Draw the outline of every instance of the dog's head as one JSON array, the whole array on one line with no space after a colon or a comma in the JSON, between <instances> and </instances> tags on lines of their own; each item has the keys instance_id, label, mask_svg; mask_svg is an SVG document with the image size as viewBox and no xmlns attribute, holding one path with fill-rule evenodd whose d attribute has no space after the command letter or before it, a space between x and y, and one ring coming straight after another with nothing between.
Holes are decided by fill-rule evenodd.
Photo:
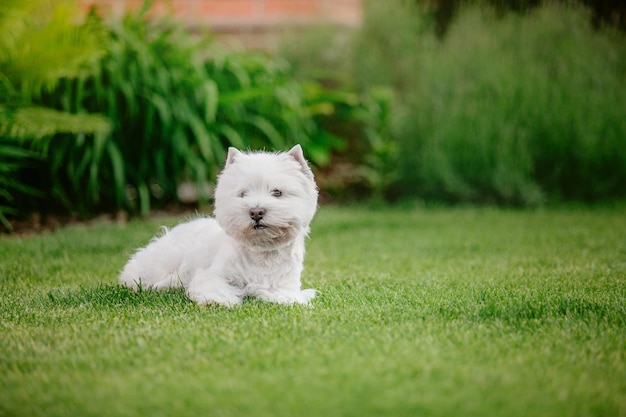
<instances>
[{"instance_id":1,"label":"dog's head","mask_svg":"<svg viewBox=\"0 0 626 417\"><path fill-rule=\"evenodd\" d=\"M318 192L312 172L305 159L300 145L296 145L290 151L282 153L253 152L243 153L234 148L229 148L225 167L219 177L215 192L215 217L226 233L245 246L261 249L272 249L286 245L301 235L308 233L310 223L317 209Z\"/></svg>"}]
</instances>

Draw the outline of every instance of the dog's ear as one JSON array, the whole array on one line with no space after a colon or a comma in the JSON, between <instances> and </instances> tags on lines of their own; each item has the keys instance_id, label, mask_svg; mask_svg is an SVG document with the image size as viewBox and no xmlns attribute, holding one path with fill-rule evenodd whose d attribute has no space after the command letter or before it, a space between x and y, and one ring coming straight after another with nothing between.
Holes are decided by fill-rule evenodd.
<instances>
[{"instance_id":1,"label":"dog's ear","mask_svg":"<svg viewBox=\"0 0 626 417\"><path fill-rule=\"evenodd\" d=\"M297 144L287 152L290 156L294 158L301 166L304 173L311 179L313 179L313 174L304 156L301 146Z\"/></svg>"},{"instance_id":2,"label":"dog's ear","mask_svg":"<svg viewBox=\"0 0 626 417\"><path fill-rule=\"evenodd\" d=\"M242 155L242 152L233 147L229 147L226 162L226 166L230 165L235 162L235 161L238 157Z\"/></svg>"}]
</instances>

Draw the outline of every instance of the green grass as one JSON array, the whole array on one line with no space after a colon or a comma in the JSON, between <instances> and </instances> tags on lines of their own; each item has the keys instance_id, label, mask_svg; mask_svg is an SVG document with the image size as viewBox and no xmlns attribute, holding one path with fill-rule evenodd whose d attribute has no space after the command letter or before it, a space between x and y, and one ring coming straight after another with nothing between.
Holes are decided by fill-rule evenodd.
<instances>
[{"instance_id":1,"label":"green grass","mask_svg":"<svg viewBox=\"0 0 626 417\"><path fill-rule=\"evenodd\" d=\"M116 274L133 248L145 243L161 223L174 224L178 219L164 218L121 226L105 224L72 227L38 236L0 238L0 416L371 416L626 416L626 229L625 204L592 208L574 207L521 211L480 208L322 208L314 223L303 278L305 285L321 291L311 307L282 307L251 300L234 309L198 308L180 292L134 294L116 285Z\"/></svg>"}]
</instances>

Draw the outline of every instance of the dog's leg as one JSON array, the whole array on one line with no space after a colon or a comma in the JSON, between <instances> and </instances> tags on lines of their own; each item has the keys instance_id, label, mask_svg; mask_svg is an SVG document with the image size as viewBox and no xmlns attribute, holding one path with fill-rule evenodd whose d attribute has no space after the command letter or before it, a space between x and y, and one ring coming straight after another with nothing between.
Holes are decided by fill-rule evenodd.
<instances>
[{"instance_id":1,"label":"dog's leg","mask_svg":"<svg viewBox=\"0 0 626 417\"><path fill-rule=\"evenodd\" d=\"M165 290L173 288L178 288L183 287L183 282L178 274L174 273L173 274L169 274L166 278L153 284L150 289L159 290Z\"/></svg>"},{"instance_id":2,"label":"dog's leg","mask_svg":"<svg viewBox=\"0 0 626 417\"><path fill-rule=\"evenodd\" d=\"M165 246L162 241L155 241L143 249L136 253L126 265L122 271L119 278L121 284L125 285L135 290L140 286L144 289L166 289L172 287L180 287L180 280L178 277L177 270L181 262L182 255L178 248Z\"/></svg>"},{"instance_id":3,"label":"dog's leg","mask_svg":"<svg viewBox=\"0 0 626 417\"><path fill-rule=\"evenodd\" d=\"M241 303L245 294L243 289L236 287L232 285L209 269L204 269L197 272L187 290L188 297L199 305L217 304L226 307L231 307Z\"/></svg>"},{"instance_id":4,"label":"dog's leg","mask_svg":"<svg viewBox=\"0 0 626 417\"><path fill-rule=\"evenodd\" d=\"M145 247L138 250L132 257L121 272L119 279L122 284L137 290L140 285L144 289L155 289L160 290L187 286L198 268L208 266L224 237L223 232L213 219L200 218L186 223L182 223L170 230L164 228L164 233L159 237L154 239Z\"/></svg>"},{"instance_id":5,"label":"dog's leg","mask_svg":"<svg viewBox=\"0 0 626 417\"><path fill-rule=\"evenodd\" d=\"M316 290L312 289L299 290L283 289L273 289L271 290L259 288L249 292L249 295L256 297L264 301L287 305L298 304L306 305L316 296Z\"/></svg>"}]
</instances>

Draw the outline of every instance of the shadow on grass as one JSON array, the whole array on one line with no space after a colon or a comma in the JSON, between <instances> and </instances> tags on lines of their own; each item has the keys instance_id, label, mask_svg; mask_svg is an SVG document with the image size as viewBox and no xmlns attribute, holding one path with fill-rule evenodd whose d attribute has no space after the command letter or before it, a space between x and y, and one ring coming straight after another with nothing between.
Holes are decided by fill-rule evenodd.
<instances>
[{"instance_id":1,"label":"shadow on grass","mask_svg":"<svg viewBox=\"0 0 626 417\"><path fill-rule=\"evenodd\" d=\"M343 317L352 315L385 321L420 320L442 319L447 321L488 322L496 321L515 326L533 325L547 321L560 320L571 320L592 323L602 323L622 327L626 326L626 305L623 301L626 295L622 289L601 293L581 291L535 291L519 288L496 287L454 291L449 290L437 297L429 297L429 291L417 294L409 290L387 291L380 289L366 296L358 292L346 297L345 292L319 294L312 309L324 314L330 311ZM201 308L188 299L183 288L165 291L140 290L136 292L121 285L100 284L94 287L48 291L43 303L50 308L126 309L136 307L161 311L201 311L207 308L226 312L234 310L247 315L260 315L285 310L292 311L300 306L284 307L247 297L241 305L231 309L213 305Z\"/></svg>"},{"instance_id":2,"label":"shadow on grass","mask_svg":"<svg viewBox=\"0 0 626 417\"><path fill-rule=\"evenodd\" d=\"M244 308L248 310L273 310L287 307L294 308L306 308L306 306L284 306L267 302L247 296L240 305L230 308L226 308L216 304L200 307L188 298L183 288L173 289L164 291L144 290L135 291L122 285L100 284L94 287L88 288L81 287L74 289L54 290L48 291L44 298L44 304L49 307L74 308L111 308L144 307L161 310L187 308L200 310L205 309L211 309L226 311Z\"/></svg>"},{"instance_id":3,"label":"shadow on grass","mask_svg":"<svg viewBox=\"0 0 626 417\"><path fill-rule=\"evenodd\" d=\"M174 289L166 291L154 291L142 290L136 291L121 285L100 284L92 288L87 288L81 287L77 289L56 290L48 291L46 302L51 305L71 308L74 307L110 307L115 306L120 307L146 305L159 306L176 304L180 305L191 304L193 303L187 298L183 289Z\"/></svg>"}]
</instances>

